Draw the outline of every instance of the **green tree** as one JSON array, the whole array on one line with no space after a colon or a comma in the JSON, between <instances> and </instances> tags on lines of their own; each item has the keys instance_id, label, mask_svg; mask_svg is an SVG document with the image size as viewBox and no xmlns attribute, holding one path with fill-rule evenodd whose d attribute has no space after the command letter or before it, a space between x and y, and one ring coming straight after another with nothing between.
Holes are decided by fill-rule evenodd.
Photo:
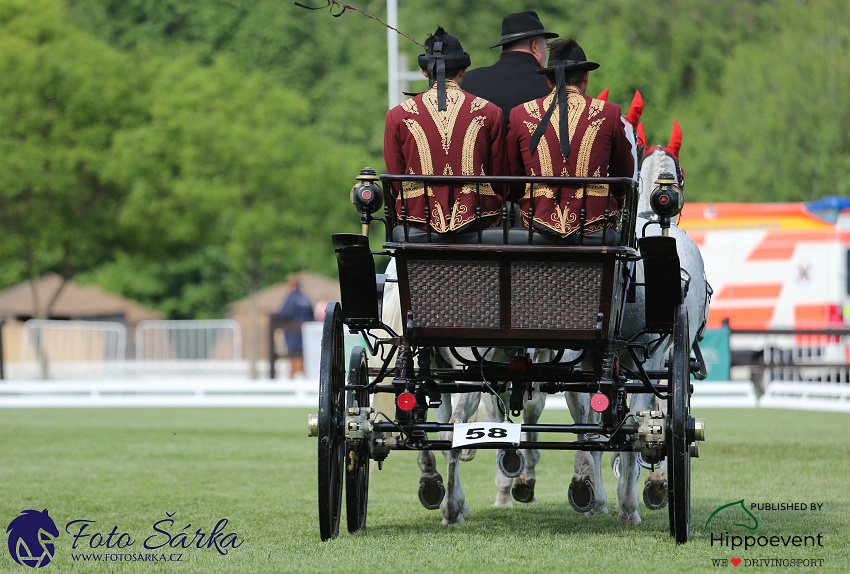
<instances>
[{"instance_id":1,"label":"green tree","mask_svg":"<svg viewBox=\"0 0 850 574\"><path fill-rule=\"evenodd\" d=\"M110 259L115 246L122 243L122 235L114 216L120 209L127 190L105 178L102 171L116 132L139 123L144 115L142 80L135 72L131 60L99 40L66 25L63 5L55 0L1 0L0 5L0 135L0 228L0 251L13 265L9 278L33 280L50 269L60 274L65 281ZM47 301L37 301L36 316L47 317L62 287Z\"/></svg>"},{"instance_id":2,"label":"green tree","mask_svg":"<svg viewBox=\"0 0 850 574\"><path fill-rule=\"evenodd\" d=\"M113 180L131 190L120 220L151 253L166 245L186 249L199 244L220 246L232 271L239 277L245 291L252 296L267 282L306 267L315 268L319 259L331 260L327 229L340 230L356 227L356 218L348 217L344 199L348 188L339 189L338 183L357 174L358 164L346 159L345 149L317 134L306 120L306 102L294 93L276 85L265 73L238 74L227 57L218 57L211 67L198 67L189 57L162 66L150 89L152 104L150 122L117 135L113 157L108 171ZM248 335L249 350L256 335L254 327Z\"/></svg>"}]
</instances>

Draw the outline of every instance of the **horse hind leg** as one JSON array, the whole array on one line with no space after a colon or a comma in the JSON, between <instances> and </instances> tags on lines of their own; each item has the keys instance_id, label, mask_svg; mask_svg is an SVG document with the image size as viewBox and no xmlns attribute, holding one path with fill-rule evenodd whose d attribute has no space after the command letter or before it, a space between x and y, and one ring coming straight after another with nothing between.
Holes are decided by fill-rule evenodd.
<instances>
[{"instance_id":1,"label":"horse hind leg","mask_svg":"<svg viewBox=\"0 0 850 574\"><path fill-rule=\"evenodd\" d=\"M431 450L420 450L418 456L418 465L421 473L419 482L418 495L420 502L426 509L433 510L440 508L446 493L443 476L436 469L436 458ZM441 422L447 422L451 415L451 403L449 395L443 395L441 405L436 410L436 419Z\"/></svg>"},{"instance_id":2,"label":"horse hind leg","mask_svg":"<svg viewBox=\"0 0 850 574\"><path fill-rule=\"evenodd\" d=\"M576 510L588 516L607 513L607 497L602 480L601 467L601 451L576 451L574 466L574 473L568 491L570 505ZM580 424L599 423L599 415L590 409L590 397L585 393L567 393L567 401L573 420ZM585 440L585 436L579 435L578 440Z\"/></svg>"},{"instance_id":3,"label":"horse hind leg","mask_svg":"<svg viewBox=\"0 0 850 574\"><path fill-rule=\"evenodd\" d=\"M418 495L419 501L426 509L431 510L439 509L445 496L446 490L444 485L443 478L436 469L436 459L433 453L427 450L421 450L418 456L418 463L421 473L419 484Z\"/></svg>"},{"instance_id":4,"label":"horse hind leg","mask_svg":"<svg viewBox=\"0 0 850 574\"><path fill-rule=\"evenodd\" d=\"M617 519L624 524L640 525L641 519L638 510L637 482L640 476L641 470L637 452L621 452L619 456L619 463L620 473L617 490L619 511ZM649 408L652 396L645 393L636 393L631 396L630 411L634 414Z\"/></svg>"},{"instance_id":5,"label":"horse hind leg","mask_svg":"<svg viewBox=\"0 0 850 574\"><path fill-rule=\"evenodd\" d=\"M527 504L537 504L534 493L536 482L536 466L540 459L540 452L536 449L525 449L525 468L520 477L515 480L510 493L516 501ZM526 403L523 418L524 424L536 424L542 414L547 395L539 391L539 385L535 385L532 394L532 400ZM537 441L539 433L535 432L524 433L524 440L531 441Z\"/></svg>"},{"instance_id":6,"label":"horse hind leg","mask_svg":"<svg viewBox=\"0 0 850 574\"><path fill-rule=\"evenodd\" d=\"M510 494L513 478L507 476L498 470L498 462L500 449L496 449L495 452L497 467L495 474L495 482L497 489L496 497L493 506L498 507L509 507L513 506L513 501ZM489 422L501 422L503 417L499 416L499 412L498 397L489 394L482 402L484 409L485 420Z\"/></svg>"},{"instance_id":7,"label":"horse hind leg","mask_svg":"<svg viewBox=\"0 0 850 574\"><path fill-rule=\"evenodd\" d=\"M450 449L442 451L447 463L447 476L446 493L441 505L444 525L461 524L465 522L464 514L469 514L470 510L465 503L465 496L461 487L459 471L460 455L461 449ZM448 423L461 423L466 422L479 405L480 399L480 393L462 393L457 396L457 400ZM451 432L440 432L440 440L451 440Z\"/></svg>"}]
</instances>

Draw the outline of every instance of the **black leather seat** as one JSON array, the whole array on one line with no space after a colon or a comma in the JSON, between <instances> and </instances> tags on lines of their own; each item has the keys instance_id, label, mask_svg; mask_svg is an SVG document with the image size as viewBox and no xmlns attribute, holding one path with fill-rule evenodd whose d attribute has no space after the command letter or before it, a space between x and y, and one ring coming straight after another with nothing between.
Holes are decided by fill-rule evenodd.
<instances>
[{"instance_id":1,"label":"black leather seat","mask_svg":"<svg viewBox=\"0 0 850 574\"><path fill-rule=\"evenodd\" d=\"M498 245L529 245L529 230L519 228L508 228L507 233L507 241L503 227L487 228L481 232L481 244ZM479 244L479 235L477 231L461 231L445 233L430 232L430 243L451 244ZM606 229L583 235L583 246L618 245L620 238L620 233L612 229ZM579 235L575 234L565 237L547 234L534 231L531 235L531 245L568 245L575 246L579 245ZM398 225L393 229L392 238L393 242L428 243L428 235L426 231L415 227L408 227L406 240L404 225Z\"/></svg>"}]
</instances>

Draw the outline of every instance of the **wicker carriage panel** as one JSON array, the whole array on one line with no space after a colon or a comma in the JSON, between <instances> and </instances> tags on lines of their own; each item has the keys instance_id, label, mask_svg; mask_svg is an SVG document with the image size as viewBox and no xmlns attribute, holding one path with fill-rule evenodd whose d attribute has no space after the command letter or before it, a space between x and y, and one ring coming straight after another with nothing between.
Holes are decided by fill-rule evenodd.
<instances>
[{"instance_id":1,"label":"wicker carriage panel","mask_svg":"<svg viewBox=\"0 0 850 574\"><path fill-rule=\"evenodd\" d=\"M441 260L419 261L412 260L407 263L410 288L410 299L416 327L499 328L499 263L494 261L447 261Z\"/></svg>"},{"instance_id":2,"label":"wicker carriage panel","mask_svg":"<svg viewBox=\"0 0 850 574\"><path fill-rule=\"evenodd\" d=\"M603 265L597 262L544 262L516 261L511 263L511 328L571 329L595 329L600 306Z\"/></svg>"}]
</instances>

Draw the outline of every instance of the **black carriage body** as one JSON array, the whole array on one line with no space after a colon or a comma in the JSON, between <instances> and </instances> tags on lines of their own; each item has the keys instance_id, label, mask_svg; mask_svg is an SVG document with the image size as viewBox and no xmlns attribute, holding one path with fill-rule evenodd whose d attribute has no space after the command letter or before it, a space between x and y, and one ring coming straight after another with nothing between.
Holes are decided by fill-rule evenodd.
<instances>
[{"instance_id":1,"label":"black carriage body","mask_svg":"<svg viewBox=\"0 0 850 574\"><path fill-rule=\"evenodd\" d=\"M618 339L618 310L622 301L626 262L637 258L635 250L629 247L587 247L492 245L458 245L389 243L384 246L396 259L405 336L413 346L516 346L558 349L596 347Z\"/></svg>"},{"instance_id":2,"label":"black carriage body","mask_svg":"<svg viewBox=\"0 0 850 574\"><path fill-rule=\"evenodd\" d=\"M345 433L345 456L351 458L346 486L350 529L358 530L365 522L368 458L382 463L391 450L449 449L453 443L427 435L453 429L453 425L427 422L427 409L439 406L441 393L477 392L510 393L510 409L516 417L535 382L542 392L592 392L607 399L598 424L522 425L522 432L577 434L577 441L522 440L512 447L523 448L648 453L657 461L667 457L671 465L671 532L679 543L689 539L689 445L698 439L689 410L687 315L674 238L662 237L636 241L637 182L626 178L544 178L382 175L381 182L405 190L404 181L421 183L427 195L429 185L447 185L453 189L545 184L560 198L562 188L584 187L580 221L585 224L587 186L601 183L628 187L620 217L604 215L610 227L595 235L582 231L568 238L540 241L536 231L520 227L510 204L503 204L501 227L443 235L407 225L403 195L398 213L392 200L385 202L386 241L381 252L395 259L402 327L398 334L386 324L381 303L385 276L376 275L368 236L349 234L333 235L339 267L342 308L332 303L326 316L322 347L322 408L330 411L340 428L328 429L329 416L319 417L320 472L337 477ZM634 333L624 341L622 322L631 289L646 289L646 328L640 333L673 340L670 366L662 371L644 370L642 364L650 354L645 346L640 360ZM666 454L648 444L647 431L628 411L627 393L652 393L669 402L670 415L660 423L668 436ZM561 363L561 353L549 363L535 363L526 356L506 362L488 360L479 348L581 350L578 360ZM363 333L371 355L382 359L382 367L368 367L363 349L355 348L347 383L342 383L341 332L343 322L353 332ZM335 490L320 489L320 510L323 514L323 538L335 536L339 525L340 483ZM386 393L406 402L405 409L398 401L394 419L382 413L367 421L371 394ZM437 347L470 347L476 359L464 359L452 349L460 367L431 365ZM616 355L627 350L638 365L638 373L620 369ZM646 277L643 284L634 284L636 262L642 260ZM373 221L372 213L361 213L361 223ZM349 393L346 413L339 392ZM335 446L323 451L321 445L332 438ZM480 448L496 447L500 444L481 443Z\"/></svg>"}]
</instances>

